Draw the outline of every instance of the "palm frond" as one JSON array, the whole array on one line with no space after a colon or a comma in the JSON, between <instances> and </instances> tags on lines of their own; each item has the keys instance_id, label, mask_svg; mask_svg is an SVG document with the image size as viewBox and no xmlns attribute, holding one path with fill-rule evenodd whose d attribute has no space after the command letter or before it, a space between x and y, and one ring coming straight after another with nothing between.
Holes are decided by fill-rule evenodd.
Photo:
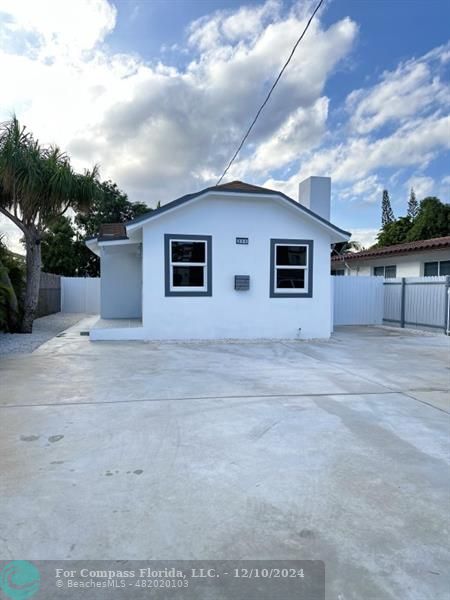
<instances>
[{"instance_id":1,"label":"palm frond","mask_svg":"<svg viewBox=\"0 0 450 600\"><path fill-rule=\"evenodd\" d=\"M0 124L0 205L19 214L25 225L35 224L40 229L48 222L64 212L69 206L81 210L86 210L100 192L98 178L99 172L97 164L91 171L86 171L82 174L75 173L71 165L68 155L57 146L42 147L25 128L21 127L15 115L11 120Z\"/></svg>"}]
</instances>

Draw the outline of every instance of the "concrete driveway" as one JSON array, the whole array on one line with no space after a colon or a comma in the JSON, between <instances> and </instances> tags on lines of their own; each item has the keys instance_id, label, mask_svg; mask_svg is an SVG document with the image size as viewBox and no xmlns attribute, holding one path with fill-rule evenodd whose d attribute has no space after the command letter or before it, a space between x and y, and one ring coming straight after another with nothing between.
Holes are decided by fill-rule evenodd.
<instances>
[{"instance_id":1,"label":"concrete driveway","mask_svg":"<svg viewBox=\"0 0 450 600\"><path fill-rule=\"evenodd\" d=\"M449 340L443 336L376 328L344 328L329 342L206 343L152 343L92 342L78 334L88 323L82 323L32 354L0 359L0 435L1 479L0 541L2 558L57 559L324 559L327 576L327 600L441 600L449 598L449 405Z\"/></svg>"}]
</instances>

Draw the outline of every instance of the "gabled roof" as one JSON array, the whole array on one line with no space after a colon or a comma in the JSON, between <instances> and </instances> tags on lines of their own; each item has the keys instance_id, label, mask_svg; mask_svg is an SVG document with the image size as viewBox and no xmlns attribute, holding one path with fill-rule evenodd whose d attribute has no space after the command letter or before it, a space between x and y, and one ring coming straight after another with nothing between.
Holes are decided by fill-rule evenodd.
<instances>
[{"instance_id":1,"label":"gabled roof","mask_svg":"<svg viewBox=\"0 0 450 600\"><path fill-rule=\"evenodd\" d=\"M195 193L188 194L170 202L125 224L127 228L135 228L160 215L186 203L209 193L227 193L239 195L267 195L280 197L300 211L341 235L348 238L352 234L337 227L330 222L281 192L239 181L233 181L228 183L214 186L206 188Z\"/></svg>"},{"instance_id":2,"label":"gabled roof","mask_svg":"<svg viewBox=\"0 0 450 600\"><path fill-rule=\"evenodd\" d=\"M404 255L425 250L442 249L450 248L450 236L443 237L435 238L423 240L383 247L374 248L353 253L349 253L339 256L332 256L332 262L350 261L376 258L384 256L397 255Z\"/></svg>"}]
</instances>

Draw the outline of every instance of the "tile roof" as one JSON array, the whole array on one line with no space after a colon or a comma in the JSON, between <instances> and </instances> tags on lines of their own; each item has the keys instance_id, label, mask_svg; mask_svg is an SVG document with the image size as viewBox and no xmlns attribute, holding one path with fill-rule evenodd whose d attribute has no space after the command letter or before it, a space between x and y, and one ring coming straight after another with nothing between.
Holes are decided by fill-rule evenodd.
<instances>
[{"instance_id":1,"label":"tile roof","mask_svg":"<svg viewBox=\"0 0 450 600\"><path fill-rule=\"evenodd\" d=\"M332 257L332 262L339 262L345 260L346 262L356 260L376 258L381 256L402 255L425 250L450 248L450 236L446 236L444 237L434 238L426 240L422 240L388 246L369 249L354 253L350 252L343 255Z\"/></svg>"},{"instance_id":2,"label":"tile roof","mask_svg":"<svg viewBox=\"0 0 450 600\"><path fill-rule=\"evenodd\" d=\"M98 241L111 241L118 240L127 239L126 226L122 223L105 223L100 226L100 230L98 238Z\"/></svg>"}]
</instances>

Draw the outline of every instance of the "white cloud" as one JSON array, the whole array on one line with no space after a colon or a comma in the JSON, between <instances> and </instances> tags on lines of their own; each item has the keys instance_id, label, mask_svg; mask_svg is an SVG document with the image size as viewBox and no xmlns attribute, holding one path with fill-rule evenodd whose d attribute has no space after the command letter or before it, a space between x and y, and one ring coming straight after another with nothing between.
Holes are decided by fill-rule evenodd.
<instances>
[{"instance_id":1,"label":"white cloud","mask_svg":"<svg viewBox=\"0 0 450 600\"><path fill-rule=\"evenodd\" d=\"M371 175L362 179L358 179L353 185L341 187L339 191L340 198L351 201L355 201L363 199L365 202L370 203L379 202L383 187L379 179L378 175Z\"/></svg>"},{"instance_id":2,"label":"white cloud","mask_svg":"<svg viewBox=\"0 0 450 600\"><path fill-rule=\"evenodd\" d=\"M379 189L387 186L375 172L381 168L416 167L422 170L441 152L450 149L450 117L432 116L411 121L395 130L391 135L374 140L368 137L352 137L346 142L334 146L330 146L309 154L301 164L300 169L285 180L269 178L265 184L293 195L300 180L312 175L331 176L342 200L358 200L362 202L376 202ZM424 179L423 175L418 179Z\"/></svg>"},{"instance_id":3,"label":"white cloud","mask_svg":"<svg viewBox=\"0 0 450 600\"><path fill-rule=\"evenodd\" d=\"M57 57L63 53L71 55L94 48L114 28L117 12L114 6L103 0L79 0L72 2L57 0L0 0L0 13L4 13L8 18L3 25L5 30L13 33L15 37L33 33L37 38L34 44L40 58ZM30 44L30 50L34 45Z\"/></svg>"},{"instance_id":4,"label":"white cloud","mask_svg":"<svg viewBox=\"0 0 450 600\"><path fill-rule=\"evenodd\" d=\"M431 193L432 181L424 172L433 159L450 148L450 119L448 115L449 93L441 72L441 66L449 61L450 43L433 50L422 57L402 64L391 73L386 72L374 86L351 93L347 99L346 106L351 112L349 121L335 131L333 138L316 150L303 153L299 169L294 170L287 179L267 178L266 184L295 195L299 180L312 175L325 175L333 177L335 196L344 202L375 202L379 200L380 189L391 184L396 188L407 186L414 180L420 193ZM438 186L442 199L449 196L448 187ZM389 123L389 130L378 136L378 128ZM411 171L417 171L418 175L410 175ZM397 171L393 174L386 174L393 169Z\"/></svg>"},{"instance_id":5,"label":"white cloud","mask_svg":"<svg viewBox=\"0 0 450 600\"><path fill-rule=\"evenodd\" d=\"M407 192L409 197L410 188L414 188L415 193L418 200L420 200L427 196L436 194L436 184L433 178L428 176L412 176L405 184L405 188Z\"/></svg>"},{"instance_id":6,"label":"white cloud","mask_svg":"<svg viewBox=\"0 0 450 600\"><path fill-rule=\"evenodd\" d=\"M20 230L8 219L2 215L0 215L0 237L2 240L8 247L12 251L21 254L25 254L24 248L20 241L22 234Z\"/></svg>"},{"instance_id":7,"label":"white cloud","mask_svg":"<svg viewBox=\"0 0 450 600\"><path fill-rule=\"evenodd\" d=\"M350 122L351 128L360 134L366 134L386 124L396 121L404 122L407 118L416 117L423 111L428 111L433 108L449 107L450 103L450 87L446 81L442 79L441 66L445 61L445 57L450 50L450 44L438 48L418 59L413 59L401 64L393 71L384 73L379 83L369 89L359 89L350 93L347 99L347 109L351 115Z\"/></svg>"},{"instance_id":8,"label":"white cloud","mask_svg":"<svg viewBox=\"0 0 450 600\"><path fill-rule=\"evenodd\" d=\"M281 10L281 0L269 0L262 5L249 7L245 6L241 7L235 12L217 11L213 16L207 15L193 22L189 28L189 44L203 51L215 50L228 44L245 40L254 40L261 35L264 28L279 17Z\"/></svg>"},{"instance_id":9,"label":"white cloud","mask_svg":"<svg viewBox=\"0 0 450 600\"><path fill-rule=\"evenodd\" d=\"M361 175L366 174L382 166L399 167L397 166L420 165L426 166L435 156L438 151L443 148L450 148L450 117L432 117L416 120L398 129L390 136L373 141L367 138L361 138L353 139L343 148L344 152L339 156L333 170L336 180L351 180L357 172Z\"/></svg>"},{"instance_id":10,"label":"white cloud","mask_svg":"<svg viewBox=\"0 0 450 600\"><path fill-rule=\"evenodd\" d=\"M440 150L450 148L450 117L432 117L411 122L395 131L392 135L375 140L365 137L354 137L343 143L313 152L301 165L301 169L286 180L269 179L266 183L291 194L299 181L311 175L331 176L335 184L352 184L343 193L342 199L355 199L359 196L361 202L375 201L377 191L384 185L373 172L385 166L391 168L413 166L417 165L423 168L437 155Z\"/></svg>"},{"instance_id":11,"label":"white cloud","mask_svg":"<svg viewBox=\"0 0 450 600\"><path fill-rule=\"evenodd\" d=\"M77 0L76 4L57 0L0 0L0 71L2 75L0 119L8 118L14 110L43 143L55 142L69 151L78 169L100 162L102 177L111 177L135 200L143 200L153 205L216 182L305 24L306 15L310 13L310 2L299 2L288 10L282 0L267 0L264 4L244 6L228 11L218 11L189 25L186 42L180 39L173 50L191 58L187 68L169 66L162 61L151 63L134 54L113 54L106 44L108 34L114 30L117 15L114 6L106 0ZM384 73L376 85L350 93L345 106L351 111L342 126L330 125L330 105L325 84L338 65L350 55L359 28L350 18L344 18L326 29L316 17L229 175L282 189L296 198L299 180L310 175L332 175L340 202L373 202L385 184L379 169L419 169L417 177L426 178L426 165L449 144L448 98L440 67L450 60L450 46L438 48L423 57L403 63L391 73ZM399 175L399 187L413 175Z\"/></svg>"},{"instance_id":12,"label":"white cloud","mask_svg":"<svg viewBox=\"0 0 450 600\"><path fill-rule=\"evenodd\" d=\"M235 167L232 175L242 176L250 170L255 173L263 174L286 165L297 159L301 154L319 144L326 130L326 125L328 114L328 98L320 97L314 104L306 109L300 108L292 112L289 116L267 141L263 141L256 149L255 153L249 158L243 160L238 163L239 170Z\"/></svg>"},{"instance_id":13,"label":"white cloud","mask_svg":"<svg viewBox=\"0 0 450 600\"><path fill-rule=\"evenodd\" d=\"M154 205L157 201L166 202L181 194L212 183L217 179L305 24L305 13L297 7L289 11L281 1L269 0L261 5L245 6L233 11L219 11L193 23L188 30L188 47L192 61L183 69L168 66L161 62L152 64L133 54L113 54L103 42L115 26L116 8L106 0L80 0L73 4L58 0L26 1L0 0L0 70L2 74L2 94L0 98L0 118L8 118L14 111L43 143L57 143L71 154L75 167L80 169L100 162L103 177L111 177L135 199ZM267 170L283 167L318 144L326 126L328 99L323 93L326 82L336 65L350 52L357 33L357 24L346 18L325 29L315 20L253 133L246 151L249 156L248 167L265 175ZM240 173L249 172L245 164L236 166Z\"/></svg>"},{"instance_id":14,"label":"white cloud","mask_svg":"<svg viewBox=\"0 0 450 600\"><path fill-rule=\"evenodd\" d=\"M363 228L352 228L352 232L351 241L359 242L363 247L367 249L371 246L376 242L376 238L378 231L377 229Z\"/></svg>"},{"instance_id":15,"label":"white cloud","mask_svg":"<svg viewBox=\"0 0 450 600\"><path fill-rule=\"evenodd\" d=\"M193 23L189 31L189 42L193 57L185 71L159 63L152 65L133 55L111 55L100 43L114 24L115 11L105 0L83 3L78 19L90 23L90 32L79 43L79 48L90 49L88 53L68 54L64 51L56 52L51 61L44 59L54 42L61 46L72 41L68 26L71 17L59 9L48 24L45 17L55 8L51 3L40 4L42 14L36 20L5 0L0 0L17 27L27 30L33 27L39 34L38 53L16 54L9 48L0 49L0 68L8 85L0 103L0 111L6 118L14 109L43 142L55 141L71 153L78 168L100 161L103 176L113 177L134 198L154 203L168 201L177 195L213 182L220 174L304 24L304 16L293 12L281 17L281 4L273 0L259 6L243 7L233 12L219 12ZM282 167L316 145L325 129L328 101L323 92L326 81L336 65L350 51L357 32L356 24L344 18L325 31L316 20L273 96L250 141L255 149L255 169L262 171ZM238 23L251 24L238 36Z\"/></svg>"}]
</instances>

